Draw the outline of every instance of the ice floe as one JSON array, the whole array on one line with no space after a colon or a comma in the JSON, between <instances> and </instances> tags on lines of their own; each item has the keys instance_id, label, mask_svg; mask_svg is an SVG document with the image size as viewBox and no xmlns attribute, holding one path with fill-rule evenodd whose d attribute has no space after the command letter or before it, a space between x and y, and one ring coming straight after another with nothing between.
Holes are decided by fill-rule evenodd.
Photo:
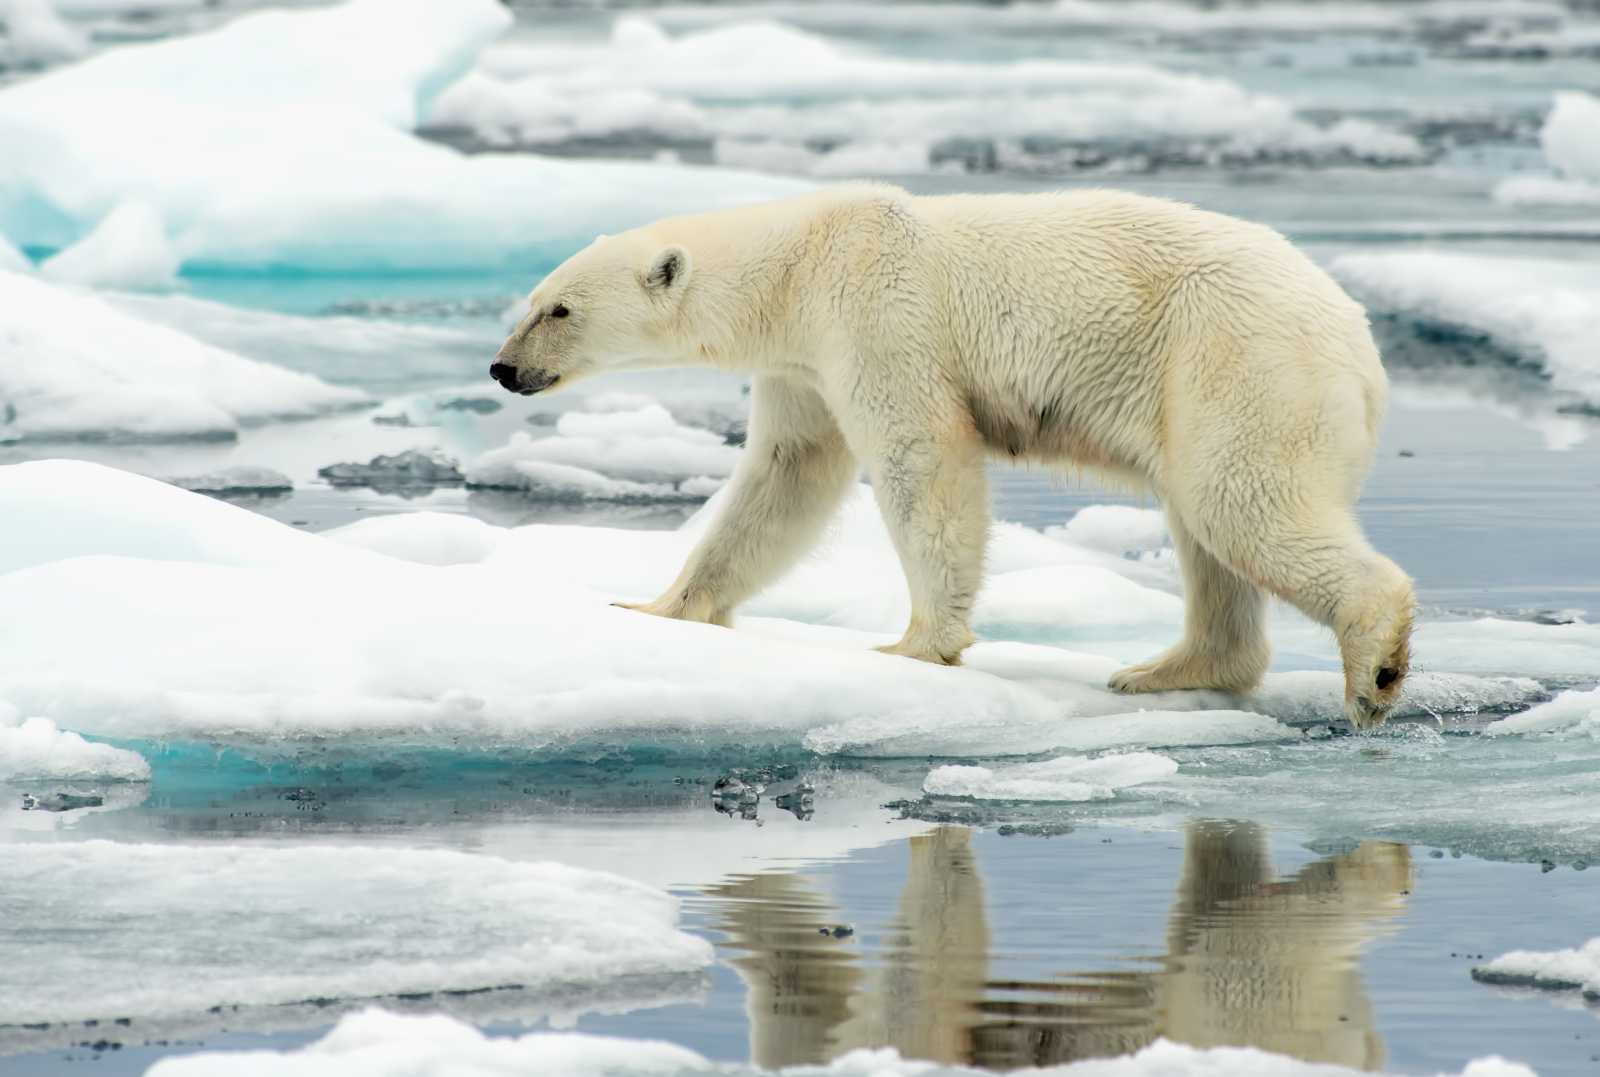
<instances>
[{"instance_id":1,"label":"ice floe","mask_svg":"<svg viewBox=\"0 0 1600 1077\"><path fill-rule=\"evenodd\" d=\"M622 1001L634 990L653 1000L667 983L692 996L711 945L677 929L677 902L664 892L618 876L551 863L524 863L445 850L349 846L150 845L89 841L9 844L0 849L7 867L0 891L0 993L7 1001L0 1045L30 1047L70 1043L83 1037L81 1022L127 1019L145 1036L214 1030L244 1007L265 1027L325 1024L328 1011L375 998L424 995L471 1004L474 992L488 992L481 1005L522 1020ZM57 932L70 931L76 945L62 950Z\"/></svg>"},{"instance_id":2,"label":"ice floe","mask_svg":"<svg viewBox=\"0 0 1600 1077\"><path fill-rule=\"evenodd\" d=\"M904 1059L892 1048L854 1050L828 1063L763 1070L739 1063L713 1062L685 1048L665 1042L569 1033L532 1033L519 1037L492 1037L446 1016L408 1017L371 1009L344 1017L325 1037L304 1047L283 1050L211 1051L163 1059L148 1072L151 1077L438 1077L467 1072L484 1077L520 1077L533 1073L561 1074L565 1077L644 1077L651 1074L696 1077L981 1077L989 1071ZM1161 1039L1133 1055L1027 1070L1034 1077L1356 1077L1359 1071L1332 1064L1314 1064L1251 1048L1221 1047L1198 1049ZM1461 1077L1534 1077L1531 1068L1489 1056L1471 1061L1460 1073Z\"/></svg>"},{"instance_id":3,"label":"ice floe","mask_svg":"<svg viewBox=\"0 0 1600 1077\"><path fill-rule=\"evenodd\" d=\"M1600 269L1584 261L1424 251L1346 254L1334 259L1330 269L1353 293L1380 314L1398 314L1444 330L1463 330L1486 335L1515 362L1542 371L1554 388L1575 395L1591 406L1600 406L1600 360L1593 343L1600 338Z\"/></svg>"},{"instance_id":4,"label":"ice floe","mask_svg":"<svg viewBox=\"0 0 1600 1077\"><path fill-rule=\"evenodd\" d=\"M1558 733L1566 735L1583 735L1600 739L1600 688L1588 691L1566 691L1554 699L1507 718L1491 727L1488 732L1498 735L1533 733Z\"/></svg>"},{"instance_id":5,"label":"ice floe","mask_svg":"<svg viewBox=\"0 0 1600 1077\"><path fill-rule=\"evenodd\" d=\"M465 471L469 486L518 490L548 500L660 501L665 500L704 501L722 485L737 463L741 452L716 433L678 423L660 404L649 403L639 408L603 412L570 411L559 416L551 436L536 437L526 432L515 433L508 445L484 454Z\"/></svg>"},{"instance_id":6,"label":"ice floe","mask_svg":"<svg viewBox=\"0 0 1600 1077\"><path fill-rule=\"evenodd\" d=\"M197 475L168 477L166 481L185 490L220 497L264 496L290 493L293 489L293 480L272 468L245 466L235 466Z\"/></svg>"},{"instance_id":7,"label":"ice floe","mask_svg":"<svg viewBox=\"0 0 1600 1077\"><path fill-rule=\"evenodd\" d=\"M508 27L512 16L495 0L440 4L424 0L350 0L328 8L249 12L214 30L152 43L120 46L0 91L0 231L22 247L65 248L82 240L125 202L141 201L161 220L169 248L186 270L211 267L363 268L525 266L553 260L595 234L673 213L794 192L793 183L736 172L629 162L601 163L501 155L469 157L411 134L441 89L470 67L479 50Z\"/></svg>"},{"instance_id":8,"label":"ice floe","mask_svg":"<svg viewBox=\"0 0 1600 1077\"><path fill-rule=\"evenodd\" d=\"M1306 725L1338 717L1340 676L1331 669L1272 674L1257 697L1175 692L1129 700L1102 687L1119 662L1147 656L1176 637L1182 612L1166 571L1012 525L996 528L990 597L980 605L979 628L996 634L1013 625L1036 643L996 640L972 648L965 668L936 667L870 652L904 626L904 582L867 490L851 496L824 548L754 603L736 631L644 616L608 603L652 597L672 579L715 503L676 533L543 524L509 530L422 514L373 519L323 538L151 480L85 463L43 462L0 468L0 510L24 539L3 548L0 605L20 613L0 624L0 644L13 659L0 668L0 699L85 734L236 743L268 756L338 748L587 751L618 747L695 752L768 746L830 754L985 756L1292 741L1302 735L1278 716ZM1524 651L1593 671L1600 627L1516 624L1509 635L1483 630L1487 674L1515 667ZM1547 695L1535 681L1435 672L1419 678L1420 704L1456 713L1512 708ZM1279 637L1297 653L1332 654L1319 629L1287 619ZM1047 624L1042 594L1056 595L1059 620ZM1428 654L1429 626L1419 636L1419 654Z\"/></svg>"},{"instance_id":9,"label":"ice floe","mask_svg":"<svg viewBox=\"0 0 1600 1077\"><path fill-rule=\"evenodd\" d=\"M1554 990L1580 990L1588 998L1600 1001L1600 936L1589 940L1579 948L1554 951L1514 951L1501 955L1484 965L1473 967L1473 979L1490 984L1533 987Z\"/></svg>"},{"instance_id":10,"label":"ice floe","mask_svg":"<svg viewBox=\"0 0 1600 1077\"><path fill-rule=\"evenodd\" d=\"M1177 73L1145 64L1034 59L993 62L903 56L842 44L773 19L756 17L672 35L648 15L628 14L616 18L609 40L599 43L564 41L507 43L487 50L479 69L441 93L428 122L473 131L488 143L548 144L583 138L646 134L667 144L689 140L711 145L716 159L727 164L827 176L923 172L943 158L957 165L975 146L944 145L981 142L991 154L1025 155L1023 140L1062 147L1112 143L1159 156L1415 160L1423 153L1413 137L1350 118L1323 128L1298 117L1290 104L1219 78Z\"/></svg>"},{"instance_id":11,"label":"ice floe","mask_svg":"<svg viewBox=\"0 0 1600 1077\"><path fill-rule=\"evenodd\" d=\"M180 260L170 245L160 216L148 203L129 201L119 205L106 215L88 235L45 261L38 268L42 276L59 282L106 288L137 290L165 288L174 285Z\"/></svg>"},{"instance_id":12,"label":"ice floe","mask_svg":"<svg viewBox=\"0 0 1600 1077\"><path fill-rule=\"evenodd\" d=\"M983 800L1049 801L1079 801L1111 799L1121 789L1162 779L1176 773L1179 765L1167 756L1146 752L1113 753L1094 758L1068 755L1045 761L998 768L964 765L945 765L930 772L922 785L924 792L938 796L968 797Z\"/></svg>"},{"instance_id":13,"label":"ice floe","mask_svg":"<svg viewBox=\"0 0 1600 1077\"><path fill-rule=\"evenodd\" d=\"M1600 97L1578 91L1556 93L1553 106L1540 132L1540 142L1547 162L1556 172L1555 176L1520 176L1505 180L1495 189L1495 197L1501 201L1515 204L1600 205Z\"/></svg>"},{"instance_id":14,"label":"ice floe","mask_svg":"<svg viewBox=\"0 0 1600 1077\"><path fill-rule=\"evenodd\" d=\"M5 33L0 39L0 62L7 66L29 66L52 63L77 58L88 51L89 42L82 32L62 19L53 0L0 0L0 24L4 25Z\"/></svg>"},{"instance_id":15,"label":"ice floe","mask_svg":"<svg viewBox=\"0 0 1600 1077\"><path fill-rule=\"evenodd\" d=\"M457 461L437 449L412 449L393 454L381 454L364 463L351 462L328 465L318 470L318 476L333 486L366 486L385 492L400 492L410 489L429 489L442 485L456 485L462 482L463 476Z\"/></svg>"},{"instance_id":16,"label":"ice floe","mask_svg":"<svg viewBox=\"0 0 1600 1077\"><path fill-rule=\"evenodd\" d=\"M0 705L0 781L144 781L150 777L150 766L138 753L103 744L87 742L79 734L59 729L50 719L35 717L20 721L8 720Z\"/></svg>"},{"instance_id":17,"label":"ice floe","mask_svg":"<svg viewBox=\"0 0 1600 1077\"><path fill-rule=\"evenodd\" d=\"M273 418L309 416L362 403L368 398L358 390L331 385L315 377L258 362L199 341L175 330L145 322L117 310L96 296L52 284L29 275L0 271L0 302L7 314L0 328L0 431L15 437L161 438L232 437L242 423Z\"/></svg>"}]
</instances>

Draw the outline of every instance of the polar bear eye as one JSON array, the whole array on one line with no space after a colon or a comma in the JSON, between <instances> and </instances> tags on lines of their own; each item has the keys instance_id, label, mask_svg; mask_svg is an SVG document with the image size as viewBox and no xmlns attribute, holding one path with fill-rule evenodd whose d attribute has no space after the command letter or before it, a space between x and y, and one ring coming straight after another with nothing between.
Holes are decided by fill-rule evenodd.
<instances>
[{"instance_id":1,"label":"polar bear eye","mask_svg":"<svg viewBox=\"0 0 1600 1077\"><path fill-rule=\"evenodd\" d=\"M566 318L570 313L569 308L563 304L558 304L551 309L550 314L552 318Z\"/></svg>"}]
</instances>

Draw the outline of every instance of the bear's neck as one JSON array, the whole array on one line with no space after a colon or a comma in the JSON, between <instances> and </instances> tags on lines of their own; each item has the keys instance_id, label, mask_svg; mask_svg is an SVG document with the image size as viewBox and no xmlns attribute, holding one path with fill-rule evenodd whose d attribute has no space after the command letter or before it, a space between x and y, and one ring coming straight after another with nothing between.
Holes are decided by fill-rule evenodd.
<instances>
[{"instance_id":1,"label":"bear's neck","mask_svg":"<svg viewBox=\"0 0 1600 1077\"><path fill-rule=\"evenodd\" d=\"M690 248L695 258L688 290L682 305L679 329L688 363L751 374L812 366L808 346L794 327L795 296L800 288L803 239L786 228L777 234L758 234L754 241L707 244L703 237Z\"/></svg>"}]
</instances>

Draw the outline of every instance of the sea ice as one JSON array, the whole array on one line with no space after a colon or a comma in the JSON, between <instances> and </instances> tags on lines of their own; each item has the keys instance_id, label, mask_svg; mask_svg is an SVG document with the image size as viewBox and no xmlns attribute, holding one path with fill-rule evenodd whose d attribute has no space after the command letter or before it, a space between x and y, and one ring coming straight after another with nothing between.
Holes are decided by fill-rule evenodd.
<instances>
[{"instance_id":1,"label":"sea ice","mask_svg":"<svg viewBox=\"0 0 1600 1077\"><path fill-rule=\"evenodd\" d=\"M1472 969L1472 978L1484 983L1534 987L1557 990L1579 989L1589 998L1600 1000L1600 936L1589 940L1579 948L1547 952L1529 951L1511 951Z\"/></svg>"},{"instance_id":2,"label":"sea ice","mask_svg":"<svg viewBox=\"0 0 1600 1077\"><path fill-rule=\"evenodd\" d=\"M1145 144L1164 140L1189 153L1197 142L1242 155L1418 159L1421 147L1410 136L1351 119L1324 129L1302 120L1284 100L1248 92L1226 79L1176 73L1144 64L1027 59L1011 63L898 56L844 45L771 19L757 17L671 36L653 17L629 13L616 18L609 41L594 44L565 41L508 43L487 50L478 71L443 91L430 114L430 124L470 128L490 142L541 142L646 131L665 139L697 139L712 143L719 162L828 176L927 171L930 146L949 139L1105 141Z\"/></svg>"},{"instance_id":3,"label":"sea ice","mask_svg":"<svg viewBox=\"0 0 1600 1077\"><path fill-rule=\"evenodd\" d=\"M76 58L88 51L89 44L83 33L60 18L53 0L0 0L0 24L4 24L5 34L0 39L0 64L7 66L29 66L53 63Z\"/></svg>"},{"instance_id":4,"label":"sea ice","mask_svg":"<svg viewBox=\"0 0 1600 1077\"><path fill-rule=\"evenodd\" d=\"M1290 742L1301 734L1275 718L1327 723L1340 714L1340 675L1331 669L1272 674L1253 698L1198 692L1125 698L1103 687L1117 663L1150 655L1176 638L1183 611L1163 571L1013 525L995 529L992 594L980 604L980 629L998 636L1011 624L1038 642L996 639L973 647L964 668L937 667L871 652L903 628L905 584L868 490L852 494L820 551L753 603L735 631L612 609L611 601L651 598L670 582L717 501L675 533L547 524L505 529L412 514L370 520L325 539L160 483L93 465L47 461L0 468L0 512L24 539L0 550L0 606L18 614L0 623L0 699L90 735L240 743L254 753L294 755L305 747L579 751L652 745L699 754L724 748L780 747L828 754L993 756L1116 748ZM1600 627L1482 623L1483 660L1494 674L1533 653L1591 671L1600 652ZM1420 703L1459 713L1543 699L1538 683L1433 672L1419 677ZM1333 654L1320 630L1288 618L1274 629L1299 654ZM1043 602L1056 595L1060 620L1049 624Z\"/></svg>"},{"instance_id":5,"label":"sea ice","mask_svg":"<svg viewBox=\"0 0 1600 1077\"><path fill-rule=\"evenodd\" d=\"M968 797L981 800L1037 801L1082 801L1111 799L1118 790L1167 777L1177 772L1178 764L1167 756L1145 752L1112 753L1093 758L1068 755L1045 761L1000 768L950 764L932 770L923 782L923 791L936 796Z\"/></svg>"},{"instance_id":6,"label":"sea ice","mask_svg":"<svg viewBox=\"0 0 1600 1077\"><path fill-rule=\"evenodd\" d=\"M603 232L678 212L786 194L801 189L793 183L731 171L628 162L594 162L502 155L466 156L410 133L445 86L470 67L479 50L511 24L511 15L495 0L350 0L327 8L249 12L214 30L152 43L120 46L0 91L0 230L21 246L69 247L129 199L146 203L162 220L170 246L186 270L211 267L381 268L536 267Z\"/></svg>"},{"instance_id":7,"label":"sea ice","mask_svg":"<svg viewBox=\"0 0 1600 1077\"><path fill-rule=\"evenodd\" d=\"M12 416L1 428L21 437L166 438L233 436L241 423L282 417L303 417L360 404L368 398L360 391L330 385L314 377L254 361L120 312L98 297L52 284L29 275L0 271L0 305L7 313L0 330L0 406L0 415Z\"/></svg>"},{"instance_id":8,"label":"sea ice","mask_svg":"<svg viewBox=\"0 0 1600 1077\"><path fill-rule=\"evenodd\" d=\"M0 992L7 1002L0 1042L24 1046L82 1037L84 1029L61 1023L131 1018L142 1035L217 1027L225 1018L207 1015L215 1007L276 1007L258 1015L264 1024L315 1025L328 1019L309 999L342 1004L381 997L518 988L508 1007L527 1017L562 1009L565 999L607 991L620 998L634 979L654 995L663 979L677 977L688 991L712 955L709 943L676 929L677 902L662 891L618 876L551 863L519 863L484 855L386 846L151 845L89 841L0 845L6 870L0 882ZM23 1026L47 1023L57 1027L34 1034ZM61 931L74 939L70 948L59 945Z\"/></svg>"},{"instance_id":9,"label":"sea ice","mask_svg":"<svg viewBox=\"0 0 1600 1077\"><path fill-rule=\"evenodd\" d=\"M1553 107L1540 131L1540 141L1546 160L1557 173L1557 177L1539 176L1517 176L1504 181L1494 190L1496 199L1509 203L1587 205L1600 204L1600 97L1578 91L1556 93Z\"/></svg>"},{"instance_id":10,"label":"sea ice","mask_svg":"<svg viewBox=\"0 0 1600 1077\"><path fill-rule=\"evenodd\" d=\"M9 273L22 273L32 271L33 265L31 261L2 235L0 235L0 272Z\"/></svg>"},{"instance_id":11,"label":"sea ice","mask_svg":"<svg viewBox=\"0 0 1600 1077\"><path fill-rule=\"evenodd\" d=\"M532 1033L519 1037L490 1037L458 1021L442 1016L405 1017L374 1009L346 1016L325 1037L307 1046L283 1050L211 1051L161 1059L147 1077L442 1077L469 1072L479 1077L520 1077L536 1073L580 1077L906 1077L985 1077L990 1071L904 1059L893 1049L859 1049L828 1063L763 1070L737 1063L712 1062L685 1048L664 1042L568 1033ZM1025 1071L1032 1077L1357 1077L1359 1071L1331 1064L1313 1064L1251 1048L1225 1047L1198 1049L1161 1039L1135 1054L1111 1059L1093 1059ZM1468 1062L1459 1077L1535 1077L1532 1069L1494 1056Z\"/></svg>"},{"instance_id":12,"label":"sea ice","mask_svg":"<svg viewBox=\"0 0 1600 1077\"><path fill-rule=\"evenodd\" d=\"M76 733L60 730L52 720L37 717L18 722L9 721L0 712L0 781L147 781L151 775L149 765L138 753L103 744L87 742Z\"/></svg>"},{"instance_id":13,"label":"sea ice","mask_svg":"<svg viewBox=\"0 0 1600 1077\"><path fill-rule=\"evenodd\" d=\"M1566 691L1553 699L1496 723L1487 732L1497 735L1536 733L1560 733L1566 735L1584 735L1600 740L1600 687L1589 691Z\"/></svg>"},{"instance_id":14,"label":"sea ice","mask_svg":"<svg viewBox=\"0 0 1600 1077\"><path fill-rule=\"evenodd\" d=\"M603 500L607 501L704 500L732 473L741 453L718 434L681 424L662 406L649 402L642 407L612 411L569 411L559 416L552 436L535 437L526 432L515 433L507 446L486 453L466 469L468 486L521 490L551 500Z\"/></svg>"},{"instance_id":15,"label":"sea ice","mask_svg":"<svg viewBox=\"0 0 1600 1077\"><path fill-rule=\"evenodd\" d=\"M186 490L219 497L272 495L292 492L294 482L287 476L271 468L246 466L234 466L198 475L169 477L165 481Z\"/></svg>"},{"instance_id":16,"label":"sea ice","mask_svg":"<svg viewBox=\"0 0 1600 1077\"><path fill-rule=\"evenodd\" d=\"M119 205L104 217L89 235L44 261L38 269L42 276L58 282L103 288L137 290L166 288L175 284L180 260L170 245L159 213L145 202L129 201Z\"/></svg>"},{"instance_id":17,"label":"sea ice","mask_svg":"<svg viewBox=\"0 0 1600 1077\"><path fill-rule=\"evenodd\" d=\"M1420 251L1345 254L1335 259L1330 267L1335 276L1375 311L1400 314L1427 323L1486 334L1498 345L1548 376L1553 387L1582 397L1589 405L1600 405L1600 361L1592 342L1600 338L1600 270L1583 261Z\"/></svg>"},{"instance_id":18,"label":"sea ice","mask_svg":"<svg viewBox=\"0 0 1600 1077\"><path fill-rule=\"evenodd\" d=\"M333 486L366 486L386 492L395 492L410 489L429 489L442 485L458 485L463 477L457 461L438 450L413 449L394 454L380 454L366 463L339 463L320 468L317 475Z\"/></svg>"}]
</instances>

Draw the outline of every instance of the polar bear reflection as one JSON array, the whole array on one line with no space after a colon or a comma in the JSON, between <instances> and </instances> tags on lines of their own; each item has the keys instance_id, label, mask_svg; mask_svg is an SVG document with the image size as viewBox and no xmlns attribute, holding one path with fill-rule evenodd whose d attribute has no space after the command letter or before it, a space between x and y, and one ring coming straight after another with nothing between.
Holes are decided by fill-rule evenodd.
<instances>
[{"instance_id":1,"label":"polar bear reflection","mask_svg":"<svg viewBox=\"0 0 1600 1077\"><path fill-rule=\"evenodd\" d=\"M998 1068L1044 1065L1134 1051L1161 1036L1198 1046L1248 1045L1312 1061L1365 1069L1381 1067L1384 1052L1357 963L1361 951L1403 907L1412 882L1407 848L1375 841L1311 864L1289 878L1275 879L1262 830L1252 825L1197 821L1188 827L1182 874L1169 921L1166 957L1160 969L1074 973L1046 981L991 980L987 898L965 828L944 828L910 840L910 863L897 914L885 936L878 964L864 964L857 940L822 933L839 919L831 903L798 874L748 876L712 891L727 902L721 924L736 955L732 962L747 985L752 1061L767 1068L826 1060L856 1047L893 1045L908 1057Z\"/></svg>"}]
</instances>

